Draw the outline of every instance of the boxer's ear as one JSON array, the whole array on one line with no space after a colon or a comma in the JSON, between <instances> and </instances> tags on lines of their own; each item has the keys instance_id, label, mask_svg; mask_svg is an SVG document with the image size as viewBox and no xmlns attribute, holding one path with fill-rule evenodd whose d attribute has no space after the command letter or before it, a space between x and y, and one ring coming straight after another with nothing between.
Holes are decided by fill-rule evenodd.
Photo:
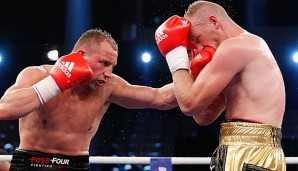
<instances>
[{"instance_id":1,"label":"boxer's ear","mask_svg":"<svg viewBox=\"0 0 298 171\"><path fill-rule=\"evenodd\" d=\"M219 28L219 24L218 19L214 16L210 16L209 18L209 22L214 25L217 30Z\"/></svg>"},{"instance_id":2,"label":"boxer's ear","mask_svg":"<svg viewBox=\"0 0 298 171\"><path fill-rule=\"evenodd\" d=\"M83 50L78 50L77 54L78 53L79 53L83 56L87 53Z\"/></svg>"}]
</instances>

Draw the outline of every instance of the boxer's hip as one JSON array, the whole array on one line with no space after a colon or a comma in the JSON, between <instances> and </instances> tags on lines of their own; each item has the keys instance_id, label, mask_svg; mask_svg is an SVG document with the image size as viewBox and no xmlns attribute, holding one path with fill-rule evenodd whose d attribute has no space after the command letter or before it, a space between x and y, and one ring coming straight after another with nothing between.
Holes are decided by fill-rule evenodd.
<instances>
[{"instance_id":1,"label":"boxer's hip","mask_svg":"<svg viewBox=\"0 0 298 171\"><path fill-rule=\"evenodd\" d=\"M247 143L253 145L269 146L276 147L280 147L281 145L281 138L282 134L281 132L281 128L275 127L267 124L263 124L247 122L226 122L221 124L220 134L220 145L232 145L243 144Z\"/></svg>"},{"instance_id":2,"label":"boxer's hip","mask_svg":"<svg viewBox=\"0 0 298 171\"><path fill-rule=\"evenodd\" d=\"M210 166L213 170L217 171L240 170L245 171L254 170L267 171L271 170L286 171L286 166L285 157L283 151L281 147L281 128L274 127L270 125L264 124L255 123L247 122L226 122L221 124L221 129L220 142L219 146L215 151L212 158Z\"/></svg>"}]
</instances>

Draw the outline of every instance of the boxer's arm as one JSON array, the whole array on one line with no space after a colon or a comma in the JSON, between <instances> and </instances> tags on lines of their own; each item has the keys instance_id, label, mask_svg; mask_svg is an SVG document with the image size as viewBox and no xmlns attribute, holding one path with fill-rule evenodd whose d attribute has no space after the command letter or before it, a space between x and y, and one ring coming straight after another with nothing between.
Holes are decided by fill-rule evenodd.
<instances>
[{"instance_id":1,"label":"boxer's arm","mask_svg":"<svg viewBox=\"0 0 298 171\"><path fill-rule=\"evenodd\" d=\"M6 161L0 161L0 171L3 171L1 170L5 171L9 171L10 165L10 163Z\"/></svg>"},{"instance_id":2,"label":"boxer's arm","mask_svg":"<svg viewBox=\"0 0 298 171\"><path fill-rule=\"evenodd\" d=\"M226 107L225 97L222 93L204 110L200 112L202 113L198 113L194 115L193 116L193 117L197 124L201 125L201 126L210 124L211 123L216 120L221 113L224 112L224 111Z\"/></svg>"},{"instance_id":3,"label":"boxer's arm","mask_svg":"<svg viewBox=\"0 0 298 171\"><path fill-rule=\"evenodd\" d=\"M2 97L0 101L0 119L16 119L25 116L35 110L40 106L40 102L38 97L35 91L32 87L33 83L34 84L43 78L44 78L45 72L41 67L28 67L19 73L15 83L8 89L6 91Z\"/></svg>"},{"instance_id":4,"label":"boxer's arm","mask_svg":"<svg viewBox=\"0 0 298 171\"><path fill-rule=\"evenodd\" d=\"M187 51L188 43L188 33L190 29L191 25L190 21L188 19L174 15L167 20L158 27L155 33L155 37L156 43L162 55L165 56L171 73L173 74L175 71L183 69L184 70L188 70L189 68L189 60Z\"/></svg>"},{"instance_id":5,"label":"boxer's arm","mask_svg":"<svg viewBox=\"0 0 298 171\"><path fill-rule=\"evenodd\" d=\"M80 50L80 51L71 53L67 55L60 57L52 67L49 73L50 75L45 78L34 85L33 86L34 89L39 98L42 105L59 94L63 91L79 84L89 83L93 77L93 72L91 68L83 56L85 52Z\"/></svg>"},{"instance_id":6,"label":"boxer's arm","mask_svg":"<svg viewBox=\"0 0 298 171\"><path fill-rule=\"evenodd\" d=\"M179 104L181 110L187 115L192 116L203 111L212 103L231 81L237 73L244 69L250 59L248 53L251 53L241 46L233 46L234 44L239 45L240 43L235 40L229 40L221 44L217 49L211 61L200 73L195 81L194 81L189 73L185 70L179 70L173 74L173 78L175 94ZM238 58L241 57L241 60Z\"/></svg>"},{"instance_id":7,"label":"boxer's arm","mask_svg":"<svg viewBox=\"0 0 298 171\"><path fill-rule=\"evenodd\" d=\"M211 61L213 54L214 56L215 50L215 49L211 47L206 47L197 53L192 54L194 55L194 56L191 62L190 67L191 73L194 79L196 79L196 78L204 67Z\"/></svg>"},{"instance_id":8,"label":"boxer's arm","mask_svg":"<svg viewBox=\"0 0 298 171\"><path fill-rule=\"evenodd\" d=\"M108 81L112 84L113 90L110 98L112 102L126 108L133 109L137 109L152 108L162 110L170 109L175 107L179 105L178 104L174 94L173 88L173 84L168 84L160 88L155 88L144 86L132 85L120 77L115 75L113 75L113 77Z\"/></svg>"}]
</instances>

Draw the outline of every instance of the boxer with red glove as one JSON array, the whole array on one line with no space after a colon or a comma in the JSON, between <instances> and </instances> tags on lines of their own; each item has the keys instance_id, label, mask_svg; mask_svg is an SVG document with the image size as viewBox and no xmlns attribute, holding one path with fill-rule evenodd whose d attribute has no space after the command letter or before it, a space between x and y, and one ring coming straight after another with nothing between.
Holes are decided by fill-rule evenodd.
<instances>
[{"instance_id":1,"label":"boxer with red glove","mask_svg":"<svg viewBox=\"0 0 298 171\"><path fill-rule=\"evenodd\" d=\"M161 25L158 28L155 33L155 39L158 47L160 51L166 58L169 67L172 74L179 69L184 69L188 70L189 66L189 61L187 51L188 39L187 41L188 35L188 33L190 29L191 25L190 21L185 18L180 17L176 15L174 15L167 20Z\"/></svg>"},{"instance_id":2,"label":"boxer with red glove","mask_svg":"<svg viewBox=\"0 0 298 171\"><path fill-rule=\"evenodd\" d=\"M196 78L201 71L211 60L215 52L215 49L211 47L205 47L200 51L192 55L194 56L191 62L190 67L191 73L194 79L196 79Z\"/></svg>"},{"instance_id":3,"label":"boxer with red glove","mask_svg":"<svg viewBox=\"0 0 298 171\"><path fill-rule=\"evenodd\" d=\"M44 79L33 85L33 87L37 94L42 105L63 91L72 87L79 84L83 84L89 82L93 77L93 72L86 60L82 57L83 53L81 50L77 52L71 53L60 58L55 64L50 71L50 75Z\"/></svg>"}]
</instances>

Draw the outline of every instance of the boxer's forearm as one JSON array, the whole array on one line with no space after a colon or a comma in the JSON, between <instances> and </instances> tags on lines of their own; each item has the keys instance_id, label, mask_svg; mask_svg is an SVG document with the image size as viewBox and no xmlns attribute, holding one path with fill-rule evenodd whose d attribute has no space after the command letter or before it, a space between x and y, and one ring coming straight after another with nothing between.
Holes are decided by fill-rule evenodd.
<instances>
[{"instance_id":1,"label":"boxer's forearm","mask_svg":"<svg viewBox=\"0 0 298 171\"><path fill-rule=\"evenodd\" d=\"M190 116L194 115L195 114L199 111L201 111L205 109L208 105L207 103L197 103L197 99L200 94L196 92L197 91L193 89L194 81L189 71L185 70L177 70L173 75L174 89L175 95L179 104L179 106L181 110L185 115Z\"/></svg>"},{"instance_id":2,"label":"boxer's forearm","mask_svg":"<svg viewBox=\"0 0 298 171\"><path fill-rule=\"evenodd\" d=\"M28 88L25 88L14 90L9 91L4 94L0 101L0 119L7 120L13 119L17 119L27 115L28 114L35 110L40 106L40 102L36 93L32 87Z\"/></svg>"},{"instance_id":3,"label":"boxer's forearm","mask_svg":"<svg viewBox=\"0 0 298 171\"><path fill-rule=\"evenodd\" d=\"M178 103L174 93L173 84L174 83L172 83L164 86L159 89L157 89L157 94L155 98L155 103L158 104L156 108L161 109L159 110L164 110L171 109L178 106Z\"/></svg>"}]
</instances>

